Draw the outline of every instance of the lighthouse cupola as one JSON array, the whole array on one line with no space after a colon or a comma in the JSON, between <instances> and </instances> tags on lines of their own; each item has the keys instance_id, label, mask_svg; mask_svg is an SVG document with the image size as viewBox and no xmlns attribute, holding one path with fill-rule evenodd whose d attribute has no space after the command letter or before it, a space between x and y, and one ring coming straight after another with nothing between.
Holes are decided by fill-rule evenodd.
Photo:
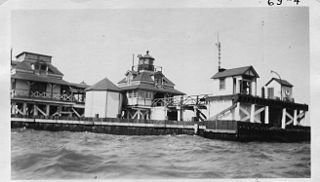
<instances>
[{"instance_id":1,"label":"lighthouse cupola","mask_svg":"<svg viewBox=\"0 0 320 182\"><path fill-rule=\"evenodd\" d=\"M139 62L138 63L138 71L154 71L154 64L153 66L154 59L151 55L150 57L149 51L146 51L146 54L144 56L140 55L138 55Z\"/></svg>"}]
</instances>

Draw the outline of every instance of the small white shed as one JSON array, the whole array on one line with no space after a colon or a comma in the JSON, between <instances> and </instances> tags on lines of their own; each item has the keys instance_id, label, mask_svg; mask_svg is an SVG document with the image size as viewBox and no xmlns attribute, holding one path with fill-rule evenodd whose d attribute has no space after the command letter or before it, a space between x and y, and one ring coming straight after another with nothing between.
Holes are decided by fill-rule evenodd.
<instances>
[{"instance_id":1,"label":"small white shed","mask_svg":"<svg viewBox=\"0 0 320 182\"><path fill-rule=\"evenodd\" d=\"M104 117L114 118L118 117L116 116L121 113L122 101L122 96L120 88L119 88L107 78L104 78L104 79L98 82L92 86L87 88L86 90L85 114L85 117L99 117L103 118Z\"/></svg>"},{"instance_id":2,"label":"small white shed","mask_svg":"<svg viewBox=\"0 0 320 182\"><path fill-rule=\"evenodd\" d=\"M293 89L293 85L286 80L282 79L281 80L277 78L271 78L265 85L266 93L266 97L270 99L279 99L289 101L293 101L293 95L292 93Z\"/></svg>"}]
</instances>

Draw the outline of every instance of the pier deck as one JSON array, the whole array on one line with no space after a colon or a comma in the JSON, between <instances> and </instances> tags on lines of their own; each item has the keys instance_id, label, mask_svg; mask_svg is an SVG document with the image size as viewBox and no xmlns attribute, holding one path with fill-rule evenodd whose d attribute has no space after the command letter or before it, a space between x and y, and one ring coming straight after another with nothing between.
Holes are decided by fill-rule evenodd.
<instances>
[{"instance_id":1,"label":"pier deck","mask_svg":"<svg viewBox=\"0 0 320 182\"><path fill-rule=\"evenodd\" d=\"M124 135L165 135L169 134L174 135L182 134L193 135L197 134L198 135L206 138L239 141L266 141L289 142L293 142L310 141L310 127L302 126L292 126L285 129L277 128L267 124L243 122L232 120L228 121L224 120L206 121L202 122L194 121L171 121L167 120L163 121L153 120L141 120L110 118L80 118L56 117L51 117L47 118L43 117L28 118L24 117L11 117L11 128L20 128L22 127L39 130L60 131L69 131L82 132L84 131L100 133Z\"/></svg>"}]
</instances>

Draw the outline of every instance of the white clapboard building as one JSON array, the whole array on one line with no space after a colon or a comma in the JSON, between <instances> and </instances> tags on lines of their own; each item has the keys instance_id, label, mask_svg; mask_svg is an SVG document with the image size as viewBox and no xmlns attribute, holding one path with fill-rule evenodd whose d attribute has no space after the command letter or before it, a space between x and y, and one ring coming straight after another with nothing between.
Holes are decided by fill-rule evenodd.
<instances>
[{"instance_id":1,"label":"white clapboard building","mask_svg":"<svg viewBox=\"0 0 320 182\"><path fill-rule=\"evenodd\" d=\"M308 106L304 104L295 103L292 94L292 87L294 86L287 81L273 78L262 88L262 96L257 96L257 80L259 76L253 66L248 66L229 69L218 68L218 72L210 78L214 80L213 96L206 97L208 111L207 116L208 120L234 120L246 122L270 124L275 127L285 128L292 125L299 125L305 117L305 114L308 110Z\"/></svg>"},{"instance_id":2,"label":"white clapboard building","mask_svg":"<svg viewBox=\"0 0 320 182\"><path fill-rule=\"evenodd\" d=\"M91 86L86 89L86 94L85 113L85 117L91 117L114 118L118 117L121 112L122 106L122 99L121 90L107 78L102 79L102 80Z\"/></svg>"}]
</instances>

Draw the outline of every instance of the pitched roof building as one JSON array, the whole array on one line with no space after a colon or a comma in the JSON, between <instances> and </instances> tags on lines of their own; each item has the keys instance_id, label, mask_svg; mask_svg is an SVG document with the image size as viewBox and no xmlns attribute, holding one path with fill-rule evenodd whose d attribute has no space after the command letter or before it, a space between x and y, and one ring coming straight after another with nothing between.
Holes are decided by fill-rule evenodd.
<instances>
[{"instance_id":1,"label":"pitched roof building","mask_svg":"<svg viewBox=\"0 0 320 182\"><path fill-rule=\"evenodd\" d=\"M87 117L110 117L114 118L118 117L121 112L122 108L122 98L121 89L119 88L107 78L105 78L91 86L86 89L86 94L85 115Z\"/></svg>"},{"instance_id":2,"label":"pitched roof building","mask_svg":"<svg viewBox=\"0 0 320 182\"><path fill-rule=\"evenodd\" d=\"M52 64L52 56L28 52L22 52L16 56L16 60L11 61L11 98L12 114L28 115L32 115L36 116L40 115L45 116L52 116L61 115L76 116L80 117L84 112L84 105L85 97L84 89L89 86L84 83L72 83L63 79L63 73Z\"/></svg>"},{"instance_id":3,"label":"pitched roof building","mask_svg":"<svg viewBox=\"0 0 320 182\"><path fill-rule=\"evenodd\" d=\"M112 83L107 77L103 79L91 86L85 89L87 91L112 91L119 92L122 90L118 87L113 83Z\"/></svg>"},{"instance_id":4,"label":"pitched roof building","mask_svg":"<svg viewBox=\"0 0 320 182\"><path fill-rule=\"evenodd\" d=\"M273 81L277 81L276 82L283 86L292 87L294 86L289 82L287 80L281 79L281 80L277 78L273 78L271 79L264 85L267 86Z\"/></svg>"},{"instance_id":5,"label":"pitched roof building","mask_svg":"<svg viewBox=\"0 0 320 182\"><path fill-rule=\"evenodd\" d=\"M149 54L149 50L144 56L138 55L139 60L138 65L132 67L132 69L126 72L125 76L122 80L118 82L118 86L124 91L129 92L127 93L133 93L137 92L140 98L144 98L145 94L149 92L152 98L164 97L165 96L169 97L177 95L184 95L184 93L174 88L175 84L166 77L163 73L161 67L156 67L153 63L155 59ZM136 105L133 103L129 103L129 105ZM149 102L147 105L151 105ZM128 96L132 96L130 95L128 94Z\"/></svg>"},{"instance_id":6,"label":"pitched roof building","mask_svg":"<svg viewBox=\"0 0 320 182\"><path fill-rule=\"evenodd\" d=\"M221 68L218 72L211 77L215 82L215 87L214 93L218 95L227 95L240 93L241 94L253 95L257 95L257 78L259 78L259 76L255 69L251 66L244 66L246 67L241 67L229 69L225 69Z\"/></svg>"},{"instance_id":7,"label":"pitched roof building","mask_svg":"<svg viewBox=\"0 0 320 182\"><path fill-rule=\"evenodd\" d=\"M211 79L225 78L228 77L240 76L244 75L253 76L257 78L259 78L259 76L258 74L253 67L254 66L244 66L246 67L241 67L230 69L223 69L211 77Z\"/></svg>"},{"instance_id":8,"label":"pitched roof building","mask_svg":"<svg viewBox=\"0 0 320 182\"><path fill-rule=\"evenodd\" d=\"M145 119L150 119L150 111L151 107L156 106L162 106L163 102L158 102L154 103L155 100L160 99L167 98L179 95L184 95L184 93L176 89L175 88L175 84L171 81L163 74L162 67L156 66L154 64L155 59L149 54L148 50L144 56L138 54L138 64L132 66L131 70L128 70L125 74L125 78L118 82L118 86L123 92L127 116L132 118Z\"/></svg>"}]
</instances>

